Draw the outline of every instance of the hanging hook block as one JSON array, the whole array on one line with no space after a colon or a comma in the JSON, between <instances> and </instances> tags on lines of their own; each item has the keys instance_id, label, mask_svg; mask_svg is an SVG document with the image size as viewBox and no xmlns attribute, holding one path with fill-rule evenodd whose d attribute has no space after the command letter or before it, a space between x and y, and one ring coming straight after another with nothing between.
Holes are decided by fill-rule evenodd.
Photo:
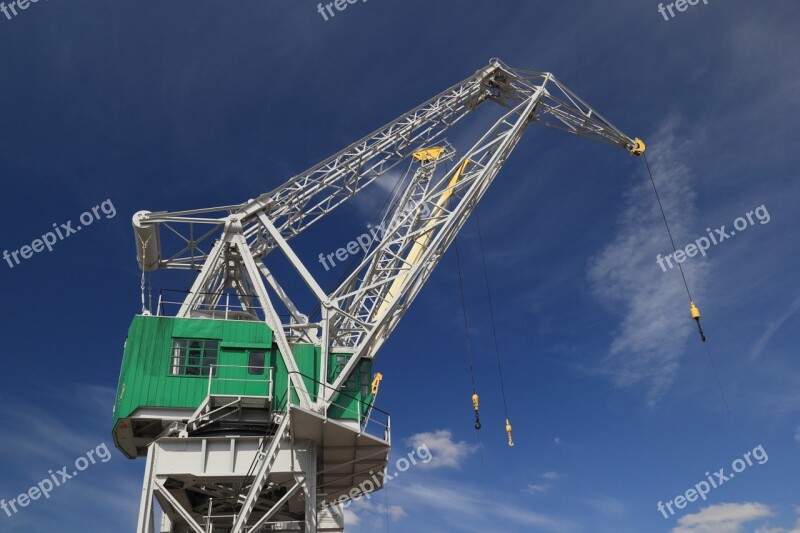
<instances>
[{"instance_id":1,"label":"hanging hook block","mask_svg":"<svg viewBox=\"0 0 800 533\"><path fill-rule=\"evenodd\" d=\"M512 427L510 423L509 419L506 419L506 424L505 428L508 435L508 444L510 447L514 447L514 444L512 436Z\"/></svg>"},{"instance_id":2,"label":"hanging hook block","mask_svg":"<svg viewBox=\"0 0 800 533\"><path fill-rule=\"evenodd\" d=\"M479 416L479 398L476 393L472 395L472 401L475 414L475 424L474 426L476 430L480 430L482 426Z\"/></svg>"}]
</instances>

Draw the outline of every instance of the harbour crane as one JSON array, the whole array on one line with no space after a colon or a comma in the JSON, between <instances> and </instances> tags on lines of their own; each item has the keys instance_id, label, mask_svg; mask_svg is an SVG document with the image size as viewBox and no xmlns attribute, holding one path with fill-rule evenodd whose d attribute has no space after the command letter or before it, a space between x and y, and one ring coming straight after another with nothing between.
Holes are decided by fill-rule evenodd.
<instances>
[{"instance_id":1,"label":"harbour crane","mask_svg":"<svg viewBox=\"0 0 800 533\"><path fill-rule=\"evenodd\" d=\"M344 532L342 503L381 488L391 445L390 417L372 404L381 378L371 379L372 362L502 168L529 125L536 123L617 146L636 156L645 152L644 143L621 132L549 73L515 69L494 58L486 67L271 191L240 204L175 212L138 211L133 217L138 262L143 274L142 312L134 317L126 341L114 412L113 434L116 446L129 458L147 457L137 532L245 532L269 531ZM410 168L382 219L383 232L349 273L333 290L325 290L292 246L294 238L376 182L398 174L390 172L407 161ZM154 310L145 305L144 274L163 269L188 270L196 274L190 289L174 299L162 293ZM458 154L445 135L466 116L490 103L498 106L500 117L474 143ZM284 257L314 303L315 313L303 314L287 287L278 283L274 266L278 253ZM154 524L154 500L159 501L161 525Z\"/></svg>"}]
</instances>

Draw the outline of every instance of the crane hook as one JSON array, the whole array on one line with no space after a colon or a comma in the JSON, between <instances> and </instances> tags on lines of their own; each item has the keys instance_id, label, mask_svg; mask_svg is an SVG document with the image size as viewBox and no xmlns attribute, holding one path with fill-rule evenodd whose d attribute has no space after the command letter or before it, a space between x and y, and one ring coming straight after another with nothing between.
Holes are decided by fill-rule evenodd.
<instances>
[{"instance_id":1,"label":"crane hook","mask_svg":"<svg viewBox=\"0 0 800 533\"><path fill-rule=\"evenodd\" d=\"M472 401L474 409L475 415L475 424L474 426L476 430L480 430L482 426L479 415L479 398L476 392L472 396Z\"/></svg>"},{"instance_id":2,"label":"crane hook","mask_svg":"<svg viewBox=\"0 0 800 533\"><path fill-rule=\"evenodd\" d=\"M700 316L701 318L700 312L698 308L692 300L690 303L690 310L691 316L697 323L698 328L699 332L702 342L706 342L706 338L700 322Z\"/></svg>"},{"instance_id":3,"label":"crane hook","mask_svg":"<svg viewBox=\"0 0 800 533\"><path fill-rule=\"evenodd\" d=\"M506 419L506 424L505 428L508 435L508 443L509 447L514 447L514 444L512 436L512 427L510 423L509 419Z\"/></svg>"}]
</instances>

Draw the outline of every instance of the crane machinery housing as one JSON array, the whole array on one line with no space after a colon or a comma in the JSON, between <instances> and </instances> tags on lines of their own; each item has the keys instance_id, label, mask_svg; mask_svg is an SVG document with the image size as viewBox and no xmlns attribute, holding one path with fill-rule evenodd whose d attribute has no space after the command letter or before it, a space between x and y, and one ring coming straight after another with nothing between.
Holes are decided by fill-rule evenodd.
<instances>
[{"instance_id":1,"label":"crane machinery housing","mask_svg":"<svg viewBox=\"0 0 800 533\"><path fill-rule=\"evenodd\" d=\"M129 458L146 457L137 532L253 533L260 531L344 532L342 505L325 505L361 496L362 482L386 471L391 443L390 416L373 405L378 381L371 378L373 360L431 274L531 123L538 123L620 147L637 156L645 152L642 141L622 133L550 74L511 68L494 59L486 67L268 193L240 204L175 212L137 212L132 220L143 281L142 312L134 318L127 335L114 411L113 436L117 448ZM404 161L410 165L393 203L385 210L381 237L333 291L324 290L291 245L291 240ZM196 274L190 289L172 302L162 294L154 310L145 305L143 274L161 269L190 270ZM460 120L488 102L500 105L501 117L460 155L444 136ZM304 314L275 275L274 252L283 256L314 302L314 313ZM161 509L161 524L155 525L155 500ZM164 311L171 303L178 307L173 316Z\"/></svg>"}]
</instances>

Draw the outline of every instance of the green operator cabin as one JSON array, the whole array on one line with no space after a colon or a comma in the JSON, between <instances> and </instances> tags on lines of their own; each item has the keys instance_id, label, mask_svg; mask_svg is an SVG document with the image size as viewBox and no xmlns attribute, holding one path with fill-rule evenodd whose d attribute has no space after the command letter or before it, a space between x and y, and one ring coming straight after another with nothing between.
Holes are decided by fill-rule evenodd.
<instances>
[{"instance_id":1,"label":"green operator cabin","mask_svg":"<svg viewBox=\"0 0 800 533\"><path fill-rule=\"evenodd\" d=\"M146 455L146 446L172 421L186 421L209 395L268 398L272 410L285 411L287 407L288 384L289 376L273 337L272 331L264 322L151 316L140 315L135 317L128 331L114 410L114 438L116 446L130 458ZM362 360L328 411L329 418L362 422L372 398L370 383L371 360ZM313 402L319 392L320 347L310 344L293 344L292 353ZM326 383L331 384L347 362L350 354L330 354ZM292 393L292 406L298 405L297 394Z\"/></svg>"}]
</instances>

